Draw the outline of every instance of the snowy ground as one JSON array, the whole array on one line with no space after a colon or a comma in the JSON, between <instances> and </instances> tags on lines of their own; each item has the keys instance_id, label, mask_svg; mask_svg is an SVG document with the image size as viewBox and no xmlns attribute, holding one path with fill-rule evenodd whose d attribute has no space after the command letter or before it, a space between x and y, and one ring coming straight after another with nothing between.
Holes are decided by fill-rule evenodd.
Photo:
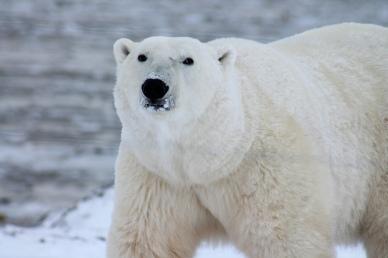
<instances>
[{"instance_id":1,"label":"snowy ground","mask_svg":"<svg viewBox=\"0 0 388 258\"><path fill-rule=\"evenodd\" d=\"M98 196L86 201L81 202L77 207L68 211L56 214L49 217L41 227L33 228L23 228L12 226L8 226L0 230L0 257L5 258L104 258L106 233L109 225L112 204L113 190L108 190L105 194ZM195 258L243 258L244 256L232 246L222 246L214 248L204 244L198 250ZM361 247L360 246L353 248L338 248L338 258L365 258L365 254Z\"/></svg>"}]
</instances>

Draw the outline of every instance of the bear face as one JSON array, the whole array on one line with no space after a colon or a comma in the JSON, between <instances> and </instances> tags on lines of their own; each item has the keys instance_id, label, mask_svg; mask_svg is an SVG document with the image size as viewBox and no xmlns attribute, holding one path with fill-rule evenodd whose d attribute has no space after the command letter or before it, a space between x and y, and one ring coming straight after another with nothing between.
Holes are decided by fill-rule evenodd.
<instances>
[{"instance_id":1,"label":"bear face","mask_svg":"<svg viewBox=\"0 0 388 258\"><path fill-rule=\"evenodd\" d=\"M117 81L115 89L115 104L118 114L123 126L122 135L122 141L127 143L132 152L145 167L171 181L197 181L192 179L202 172L201 179L206 178L202 175L222 166L235 146L225 142L225 138L230 138L243 126L243 122L237 121L239 105L238 83L235 82L234 69L236 56L233 48L223 46L217 47L189 38L152 37L136 43L128 39L119 39L114 45L114 54L117 65ZM224 150L225 155L214 156L220 149Z\"/></svg>"},{"instance_id":2,"label":"bear face","mask_svg":"<svg viewBox=\"0 0 388 258\"><path fill-rule=\"evenodd\" d=\"M118 85L124 89L128 103L133 111L140 112L141 116L146 116L152 114L153 117L178 115L184 113L192 119L198 118L207 108L217 91L217 87L223 85L224 71L222 65L226 65L226 57L231 54L229 49L218 53L215 49L192 38L151 37L137 44L128 39L119 39L114 46L114 53L118 68Z\"/></svg>"}]
</instances>

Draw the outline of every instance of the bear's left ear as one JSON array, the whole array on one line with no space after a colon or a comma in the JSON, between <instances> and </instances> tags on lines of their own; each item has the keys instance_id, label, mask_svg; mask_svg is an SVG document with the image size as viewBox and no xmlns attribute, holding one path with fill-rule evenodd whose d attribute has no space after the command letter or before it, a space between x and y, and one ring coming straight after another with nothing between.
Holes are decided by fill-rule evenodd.
<instances>
[{"instance_id":1,"label":"bear's left ear","mask_svg":"<svg viewBox=\"0 0 388 258\"><path fill-rule=\"evenodd\" d=\"M234 48L229 46L225 46L217 49L217 58L220 63L225 67L229 66L234 65L236 58L236 52Z\"/></svg>"},{"instance_id":2,"label":"bear's left ear","mask_svg":"<svg viewBox=\"0 0 388 258\"><path fill-rule=\"evenodd\" d=\"M113 51L116 62L118 64L122 63L130 53L132 50L134 44L136 44L132 41L126 38L121 38L116 41L113 46Z\"/></svg>"}]
</instances>

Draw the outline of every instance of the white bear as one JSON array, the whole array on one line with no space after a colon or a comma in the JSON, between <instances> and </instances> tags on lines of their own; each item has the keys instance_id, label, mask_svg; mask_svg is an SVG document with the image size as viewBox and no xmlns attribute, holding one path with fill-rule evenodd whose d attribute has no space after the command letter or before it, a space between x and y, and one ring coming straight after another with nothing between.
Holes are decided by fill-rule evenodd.
<instances>
[{"instance_id":1,"label":"white bear","mask_svg":"<svg viewBox=\"0 0 388 258\"><path fill-rule=\"evenodd\" d=\"M128 39L120 39L114 45L114 54L117 64L117 81L114 92L115 104L123 128L116 166L115 185L115 205L106 255L110 258L187 258L193 256L197 246L203 239L232 241L248 258L334 258L336 244L349 244L363 240L369 258L388 258L388 29L374 25L342 24L316 29L266 45L243 39L226 38L204 43L191 38L150 37L137 44Z\"/></svg>"}]
</instances>

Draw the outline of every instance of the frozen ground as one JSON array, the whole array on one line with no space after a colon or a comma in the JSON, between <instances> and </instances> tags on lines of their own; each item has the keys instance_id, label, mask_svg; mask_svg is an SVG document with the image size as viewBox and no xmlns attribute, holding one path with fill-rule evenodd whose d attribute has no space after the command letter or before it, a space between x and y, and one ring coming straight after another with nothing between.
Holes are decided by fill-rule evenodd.
<instances>
[{"instance_id":1,"label":"frozen ground","mask_svg":"<svg viewBox=\"0 0 388 258\"><path fill-rule=\"evenodd\" d=\"M105 248L105 238L110 219L110 215L112 208L112 201L113 193L110 189L104 194L80 203L76 208L50 216L41 227L33 228L21 228L13 226L8 226L0 230L0 258L7 258L104 258ZM215 249L204 244L199 249L195 258L241 258L245 257L241 253L231 246L220 246ZM365 258L365 254L361 247L360 246L352 248L337 248L338 258Z\"/></svg>"}]
</instances>

